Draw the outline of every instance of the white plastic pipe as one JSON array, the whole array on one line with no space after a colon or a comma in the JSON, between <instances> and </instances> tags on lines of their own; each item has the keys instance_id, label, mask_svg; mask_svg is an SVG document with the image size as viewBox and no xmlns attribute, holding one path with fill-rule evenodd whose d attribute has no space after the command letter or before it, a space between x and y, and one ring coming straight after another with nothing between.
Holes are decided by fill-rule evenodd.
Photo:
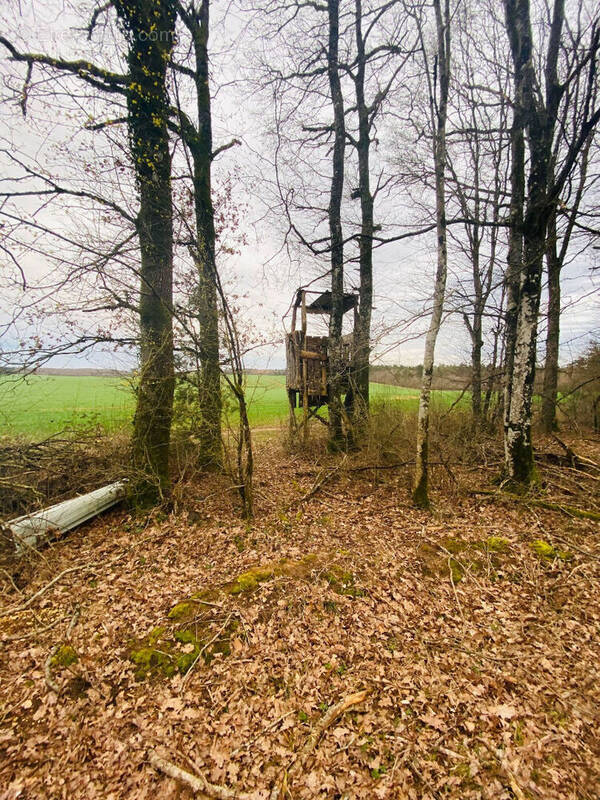
<instances>
[{"instance_id":1,"label":"white plastic pipe","mask_svg":"<svg viewBox=\"0 0 600 800\"><path fill-rule=\"evenodd\" d=\"M123 480L101 488L84 495L67 500L35 513L25 515L3 524L2 527L12 535L17 553L36 546L52 534L58 532L64 533L78 526L113 506L125 497L126 491L126 484Z\"/></svg>"}]
</instances>

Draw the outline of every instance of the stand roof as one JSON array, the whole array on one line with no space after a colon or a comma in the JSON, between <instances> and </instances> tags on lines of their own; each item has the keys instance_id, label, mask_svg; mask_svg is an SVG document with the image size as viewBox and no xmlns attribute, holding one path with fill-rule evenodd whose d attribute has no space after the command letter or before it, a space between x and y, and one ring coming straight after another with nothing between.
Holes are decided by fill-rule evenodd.
<instances>
[{"instance_id":1,"label":"stand roof","mask_svg":"<svg viewBox=\"0 0 600 800\"><path fill-rule=\"evenodd\" d=\"M332 295L331 291L320 292L298 289L294 306L298 309L302 303L302 293L304 290L306 294L317 294L318 296L311 302L306 304L306 313L331 313L332 309ZM343 293L343 314L356 306L358 302L358 295L354 293Z\"/></svg>"}]
</instances>

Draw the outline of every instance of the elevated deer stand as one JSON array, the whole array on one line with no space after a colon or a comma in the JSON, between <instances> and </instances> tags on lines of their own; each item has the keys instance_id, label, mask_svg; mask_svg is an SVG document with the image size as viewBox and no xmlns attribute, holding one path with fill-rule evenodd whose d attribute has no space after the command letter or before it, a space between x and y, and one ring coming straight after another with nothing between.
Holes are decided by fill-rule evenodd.
<instances>
[{"instance_id":1,"label":"elevated deer stand","mask_svg":"<svg viewBox=\"0 0 600 800\"><path fill-rule=\"evenodd\" d=\"M290 434L298 433L302 429L305 442L308 436L308 422L313 417L327 426L326 420L318 414L319 408L328 403L330 367L328 357L328 336L307 336L307 314L330 315L332 310L331 291L321 292L298 289L292 309L291 333L286 336L286 386L290 408ZM354 356L353 333L342 337L342 377L341 384L342 394L347 393L349 389L349 380ZM343 295L343 313L353 309L355 325L358 306L358 295L348 293ZM298 425L294 410L297 406L303 408L302 422ZM296 330L297 312L301 308L301 330ZM307 295L318 295L309 304L307 301Z\"/></svg>"}]
</instances>

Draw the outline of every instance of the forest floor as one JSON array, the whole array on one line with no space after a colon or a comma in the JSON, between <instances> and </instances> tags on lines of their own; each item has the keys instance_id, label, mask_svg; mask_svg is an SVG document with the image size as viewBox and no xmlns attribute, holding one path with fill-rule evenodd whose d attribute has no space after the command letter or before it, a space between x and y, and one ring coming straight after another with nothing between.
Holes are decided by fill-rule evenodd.
<instances>
[{"instance_id":1,"label":"forest floor","mask_svg":"<svg viewBox=\"0 0 600 800\"><path fill-rule=\"evenodd\" d=\"M151 766L152 752L221 787L221 797L269 798L288 775L281 798L597 798L600 784L600 522L500 494L493 483L495 468L436 467L432 480L435 504L432 512L416 511L409 503L410 469L370 469L349 458L339 470L331 460L286 453L274 439L257 446L256 516L252 526L241 523L225 479L216 475L186 487L180 508L168 516L139 519L117 510L74 532L19 565L4 562L0 659L0 798L166 799L192 797L191 789ZM593 475L541 467L555 502L588 508ZM600 442L572 441L574 450L600 463ZM345 714L330 710L346 701Z\"/></svg>"}]
</instances>

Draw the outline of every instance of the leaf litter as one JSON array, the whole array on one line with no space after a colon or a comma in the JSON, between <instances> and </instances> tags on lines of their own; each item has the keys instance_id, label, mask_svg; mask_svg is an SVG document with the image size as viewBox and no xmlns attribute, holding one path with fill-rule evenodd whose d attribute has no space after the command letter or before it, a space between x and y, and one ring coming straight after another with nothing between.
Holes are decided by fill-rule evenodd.
<instances>
[{"instance_id":1,"label":"leaf litter","mask_svg":"<svg viewBox=\"0 0 600 800\"><path fill-rule=\"evenodd\" d=\"M289 771L287 787L293 798L595 798L600 781L600 647L598 523L544 508L483 499L470 492L472 476L437 497L433 514L410 507L407 474L340 473L327 489L298 504L312 486L308 459L283 453L274 443L264 443L258 469L258 513L252 526L241 525L221 477L209 476L201 487L188 486L185 507L164 518L156 515L143 522L117 511L73 533L20 568L16 583L6 581L3 594L1 663L0 776L1 798L191 798L191 788L151 767L149 752L156 750L186 771L234 792L266 800L317 730L318 740L300 768ZM369 696L320 730L319 724L336 704L364 690ZM137 645L158 651L146 671L131 658ZM67 573L28 604L27 600L68 569ZM67 625L77 607L79 616L67 638ZM45 680L46 661L57 692Z\"/></svg>"}]
</instances>

